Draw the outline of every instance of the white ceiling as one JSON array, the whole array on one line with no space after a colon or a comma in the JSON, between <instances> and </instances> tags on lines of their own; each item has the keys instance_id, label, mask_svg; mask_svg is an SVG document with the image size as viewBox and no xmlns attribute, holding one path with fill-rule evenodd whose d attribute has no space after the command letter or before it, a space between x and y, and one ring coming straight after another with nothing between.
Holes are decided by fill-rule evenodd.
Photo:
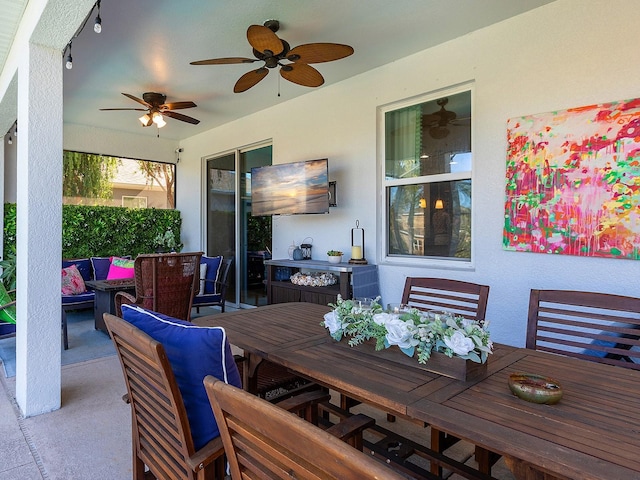
<instances>
[{"instance_id":1,"label":"white ceiling","mask_svg":"<svg viewBox=\"0 0 640 480\"><path fill-rule=\"evenodd\" d=\"M201 123L195 126L170 118L159 136L179 140L314 90L282 80L275 69L260 83L244 93L233 94L233 86L241 75L262 65L258 62L251 64L192 66L191 61L222 57L254 57L245 35L248 25L262 23L268 19L277 19L282 24L278 36L293 46L315 42L332 42L350 45L356 50L352 56L333 62L314 65L326 79L321 88L548 3L552 0L274 0L249 1L233 0L101 0L102 34L93 32L95 12L91 14L86 26L72 43L73 69L64 71L64 123L87 125L155 136L155 127L142 128L137 120L141 113L133 111L115 111L101 112L100 108L135 108L140 106L120 93L125 92L141 98L144 92L156 91L167 95L167 102L193 100L199 107L178 112L200 119ZM7 6L19 11L25 2L21 0L0 0L0 65L4 62L3 51L7 48L4 32L12 30L12 19L4 15Z\"/></svg>"}]
</instances>

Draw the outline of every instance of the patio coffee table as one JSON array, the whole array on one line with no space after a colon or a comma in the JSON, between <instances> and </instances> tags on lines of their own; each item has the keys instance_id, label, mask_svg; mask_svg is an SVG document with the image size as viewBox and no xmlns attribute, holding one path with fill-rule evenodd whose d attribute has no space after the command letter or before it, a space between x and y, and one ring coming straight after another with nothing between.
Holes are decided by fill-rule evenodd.
<instances>
[{"instance_id":1,"label":"patio coffee table","mask_svg":"<svg viewBox=\"0 0 640 480\"><path fill-rule=\"evenodd\" d=\"M95 292L94 311L95 329L108 333L103 317L104 312L116 315L114 300L116 293L122 291L129 293L135 293L135 281L132 277L131 279L99 280L85 282L87 286L93 288Z\"/></svg>"}]
</instances>

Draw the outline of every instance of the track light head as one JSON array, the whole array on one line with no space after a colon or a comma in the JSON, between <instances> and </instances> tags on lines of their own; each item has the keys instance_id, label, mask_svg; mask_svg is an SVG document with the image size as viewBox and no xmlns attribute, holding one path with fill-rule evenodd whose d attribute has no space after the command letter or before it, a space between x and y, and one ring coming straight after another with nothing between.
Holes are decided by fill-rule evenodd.
<instances>
[{"instance_id":1,"label":"track light head","mask_svg":"<svg viewBox=\"0 0 640 480\"><path fill-rule=\"evenodd\" d=\"M94 25L94 32L99 34L102 30L100 13L96 17Z\"/></svg>"}]
</instances>

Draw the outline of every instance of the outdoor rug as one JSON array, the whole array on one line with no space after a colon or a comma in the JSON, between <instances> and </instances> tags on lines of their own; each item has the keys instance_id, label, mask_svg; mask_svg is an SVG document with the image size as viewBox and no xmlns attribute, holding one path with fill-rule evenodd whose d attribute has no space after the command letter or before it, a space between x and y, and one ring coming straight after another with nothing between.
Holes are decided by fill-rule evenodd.
<instances>
[{"instance_id":1,"label":"outdoor rug","mask_svg":"<svg viewBox=\"0 0 640 480\"><path fill-rule=\"evenodd\" d=\"M115 354L115 349L109 335L94 328L94 320L93 309L67 312L69 350L62 350L62 365L72 364ZM16 375L16 337L0 339L0 357L6 378ZM62 340L60 344L62 349Z\"/></svg>"}]
</instances>

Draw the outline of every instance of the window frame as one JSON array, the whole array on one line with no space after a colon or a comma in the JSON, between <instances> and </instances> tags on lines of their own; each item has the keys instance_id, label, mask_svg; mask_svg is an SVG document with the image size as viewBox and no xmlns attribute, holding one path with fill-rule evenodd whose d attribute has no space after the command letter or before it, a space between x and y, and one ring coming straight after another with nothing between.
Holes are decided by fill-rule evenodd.
<instances>
[{"instance_id":1,"label":"window frame","mask_svg":"<svg viewBox=\"0 0 640 480\"><path fill-rule=\"evenodd\" d=\"M147 208L148 201L148 197L146 196L134 195L123 195L121 198L121 206L127 208ZM126 202L133 200L144 200L144 206L136 206L134 207L125 205Z\"/></svg>"},{"instance_id":2,"label":"window frame","mask_svg":"<svg viewBox=\"0 0 640 480\"><path fill-rule=\"evenodd\" d=\"M474 211L476 197L474 185L477 160L474 155L475 147L475 95L474 82L467 82L462 84L389 103L378 107L377 111L378 121L377 143L378 147L377 164L377 187L378 195L377 208L378 212L376 230L379 238L377 255L379 264L403 266L416 266L428 268L436 268L456 270L475 270L476 220L477 216ZM471 170L451 173L444 173L397 179L386 179L386 113L435 100L442 97L455 95L464 92L469 92L472 113L470 122L471 134L471 153L472 157ZM389 188L396 186L415 185L467 179L471 181L471 253L469 259L458 259L454 257L429 257L425 256L389 254L389 237L390 215L387 193Z\"/></svg>"}]
</instances>

